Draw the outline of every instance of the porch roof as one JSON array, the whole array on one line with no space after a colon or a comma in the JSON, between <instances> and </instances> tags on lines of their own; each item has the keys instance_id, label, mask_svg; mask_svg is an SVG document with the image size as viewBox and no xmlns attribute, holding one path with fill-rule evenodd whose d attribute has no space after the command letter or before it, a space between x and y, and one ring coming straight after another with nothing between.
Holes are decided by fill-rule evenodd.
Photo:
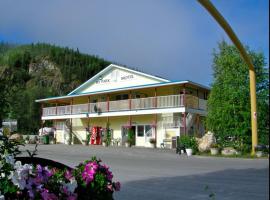
<instances>
[{"instance_id":1,"label":"porch roof","mask_svg":"<svg viewBox=\"0 0 270 200\"><path fill-rule=\"evenodd\" d=\"M180 84L178 85L189 84L209 91L210 89L210 87L199 84L188 80L184 80L186 81L176 81L164 82L160 83L143 85L128 87L116 88L114 89L97 91L85 93L77 94L72 95L72 94L67 95L63 96L52 97L41 99L35 100L35 102L44 102L54 100L66 99L70 99L75 97L88 96L95 94L100 94L112 92L116 92L130 90L140 89L157 87L175 85Z\"/></svg>"}]
</instances>

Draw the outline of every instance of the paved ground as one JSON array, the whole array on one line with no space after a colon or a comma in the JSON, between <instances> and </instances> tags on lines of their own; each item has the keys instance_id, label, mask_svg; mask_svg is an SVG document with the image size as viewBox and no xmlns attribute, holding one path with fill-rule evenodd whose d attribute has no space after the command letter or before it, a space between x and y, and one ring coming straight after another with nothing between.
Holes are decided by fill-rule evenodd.
<instances>
[{"instance_id":1,"label":"paved ground","mask_svg":"<svg viewBox=\"0 0 270 200\"><path fill-rule=\"evenodd\" d=\"M73 167L94 155L101 159L110 166L114 174L114 180L122 182L122 188L121 192L115 194L115 199L125 200L152 199L158 200L165 199L210 199L208 195L212 192L215 194L215 199L220 200L236 199L239 200L262 200L269 199L269 159L247 159L225 158L197 157L199 156L189 157L176 155L173 151L160 149L153 149L114 147L107 148L100 146L89 147L78 145L71 146L63 145L40 145L38 148L38 156L56 160ZM35 146L29 144L26 148L30 150ZM204 190L207 185L209 190Z\"/></svg>"}]
</instances>

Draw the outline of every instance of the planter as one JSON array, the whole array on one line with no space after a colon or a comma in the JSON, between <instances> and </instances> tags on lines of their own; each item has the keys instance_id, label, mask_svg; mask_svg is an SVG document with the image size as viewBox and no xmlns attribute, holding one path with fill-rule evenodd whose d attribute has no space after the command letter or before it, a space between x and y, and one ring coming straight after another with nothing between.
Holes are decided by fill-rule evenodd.
<instances>
[{"instance_id":1,"label":"planter","mask_svg":"<svg viewBox=\"0 0 270 200\"><path fill-rule=\"evenodd\" d=\"M263 156L263 152L261 151L257 151L256 154L257 157L262 157Z\"/></svg>"},{"instance_id":2,"label":"planter","mask_svg":"<svg viewBox=\"0 0 270 200\"><path fill-rule=\"evenodd\" d=\"M188 148L186 150L187 156L191 156L193 151L192 149Z\"/></svg>"},{"instance_id":3,"label":"planter","mask_svg":"<svg viewBox=\"0 0 270 200\"><path fill-rule=\"evenodd\" d=\"M49 136L48 135L44 135L43 138L43 144L49 144Z\"/></svg>"},{"instance_id":4,"label":"planter","mask_svg":"<svg viewBox=\"0 0 270 200\"><path fill-rule=\"evenodd\" d=\"M150 147L153 148L155 148L155 143L150 143Z\"/></svg>"},{"instance_id":5,"label":"planter","mask_svg":"<svg viewBox=\"0 0 270 200\"><path fill-rule=\"evenodd\" d=\"M210 148L211 155L218 155L219 151L217 148Z\"/></svg>"},{"instance_id":6,"label":"planter","mask_svg":"<svg viewBox=\"0 0 270 200\"><path fill-rule=\"evenodd\" d=\"M35 165L39 164L44 167L47 166L49 166L54 167L58 169L67 169L71 170L72 168L64 164L48 159L37 157L15 157L16 162L17 161L21 161L22 164L31 164Z\"/></svg>"},{"instance_id":7,"label":"planter","mask_svg":"<svg viewBox=\"0 0 270 200\"><path fill-rule=\"evenodd\" d=\"M125 145L125 147L130 147L129 143L126 142Z\"/></svg>"}]
</instances>

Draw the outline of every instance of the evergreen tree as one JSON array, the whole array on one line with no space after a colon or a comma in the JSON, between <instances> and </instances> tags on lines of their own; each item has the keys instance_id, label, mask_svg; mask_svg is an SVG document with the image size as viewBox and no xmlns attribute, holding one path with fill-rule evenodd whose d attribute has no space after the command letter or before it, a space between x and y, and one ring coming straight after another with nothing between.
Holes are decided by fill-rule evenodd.
<instances>
[{"instance_id":1,"label":"evergreen tree","mask_svg":"<svg viewBox=\"0 0 270 200\"><path fill-rule=\"evenodd\" d=\"M214 50L213 57L213 78L214 78L210 95L208 101L208 113L206 121L207 128L214 133L220 143L226 146L233 146L243 151L250 150L251 140L250 98L249 87L249 71L247 66L241 57L236 47L228 44L224 40L218 45L218 50ZM268 120L269 112L268 110L269 106L269 90L268 69L264 67L266 65L264 56L262 53L258 53L251 51L247 48L255 67L257 86L258 127L259 143L268 143L269 119Z\"/></svg>"},{"instance_id":2,"label":"evergreen tree","mask_svg":"<svg viewBox=\"0 0 270 200\"><path fill-rule=\"evenodd\" d=\"M93 76L110 63L96 56L88 55L80 53L78 49L75 50L67 48L63 48L52 45L40 43L36 44L16 46L1 42L0 47L0 127L4 118L12 118L18 120L18 131L21 133L36 133L39 127L41 115L40 108L40 104L34 102L36 99L45 98L51 96L65 95ZM94 65L90 63L96 63Z\"/></svg>"}]
</instances>

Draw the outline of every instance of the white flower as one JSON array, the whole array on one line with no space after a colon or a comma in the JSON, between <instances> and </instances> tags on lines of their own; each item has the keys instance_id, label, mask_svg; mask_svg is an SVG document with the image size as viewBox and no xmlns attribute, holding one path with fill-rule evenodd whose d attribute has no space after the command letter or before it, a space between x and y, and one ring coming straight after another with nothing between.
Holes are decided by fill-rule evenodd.
<instances>
[{"instance_id":1,"label":"white flower","mask_svg":"<svg viewBox=\"0 0 270 200\"><path fill-rule=\"evenodd\" d=\"M0 163L0 170L3 166L3 164L1 160Z\"/></svg>"},{"instance_id":2,"label":"white flower","mask_svg":"<svg viewBox=\"0 0 270 200\"><path fill-rule=\"evenodd\" d=\"M1 195L1 190L0 193L0 200L5 200L5 199L4 195Z\"/></svg>"},{"instance_id":3,"label":"white flower","mask_svg":"<svg viewBox=\"0 0 270 200\"><path fill-rule=\"evenodd\" d=\"M9 154L5 155L6 164L7 163L13 165L14 165L15 161L14 156Z\"/></svg>"},{"instance_id":4,"label":"white flower","mask_svg":"<svg viewBox=\"0 0 270 200\"><path fill-rule=\"evenodd\" d=\"M16 161L14 165L14 168L17 169L21 167L22 166L21 161Z\"/></svg>"},{"instance_id":5,"label":"white flower","mask_svg":"<svg viewBox=\"0 0 270 200\"><path fill-rule=\"evenodd\" d=\"M5 173L2 172L1 175L2 178L5 178Z\"/></svg>"},{"instance_id":6,"label":"white flower","mask_svg":"<svg viewBox=\"0 0 270 200\"><path fill-rule=\"evenodd\" d=\"M26 181L29 177L29 174L33 174L32 173L33 166L28 164L21 165L21 162L16 162L15 165L15 171L11 171L10 176L9 174L9 179L11 179L12 183L17 186L22 190L24 189L26 185Z\"/></svg>"},{"instance_id":7,"label":"white flower","mask_svg":"<svg viewBox=\"0 0 270 200\"><path fill-rule=\"evenodd\" d=\"M63 187L65 187L69 192L74 193L74 192L78 185L77 184L77 180L76 182L75 178L70 179L70 182L68 183L63 183Z\"/></svg>"}]
</instances>

